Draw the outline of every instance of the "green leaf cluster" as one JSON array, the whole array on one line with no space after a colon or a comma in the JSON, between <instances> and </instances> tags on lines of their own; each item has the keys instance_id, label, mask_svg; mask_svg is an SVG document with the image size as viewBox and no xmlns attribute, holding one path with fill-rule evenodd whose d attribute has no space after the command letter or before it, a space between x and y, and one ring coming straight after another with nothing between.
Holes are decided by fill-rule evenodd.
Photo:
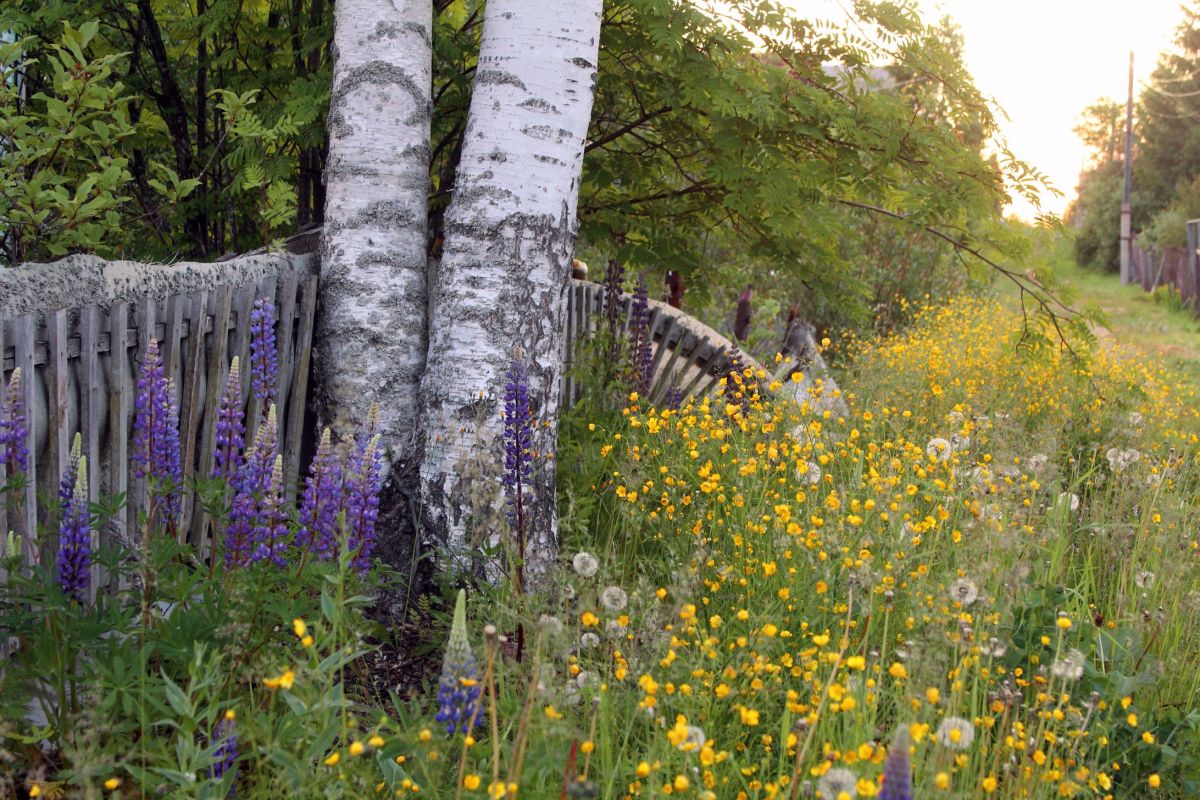
<instances>
[{"instance_id":1,"label":"green leaf cluster","mask_svg":"<svg viewBox=\"0 0 1200 800\"><path fill-rule=\"evenodd\" d=\"M34 41L24 40L0 44L0 131L0 259L11 263L60 257L69 253L98 249L119 230L131 175L124 144L137 132L129 114L130 98L123 85L112 77L124 58L121 54L90 56L90 48L100 25L93 21L77 29L67 23L60 39L45 49L39 63L25 56L26 51L39 49ZM164 186L159 194L166 201L178 200L192 187L167 170L168 177L175 182L171 191ZM31 93L24 77L38 67L46 72L49 79L42 90Z\"/></svg>"}]
</instances>

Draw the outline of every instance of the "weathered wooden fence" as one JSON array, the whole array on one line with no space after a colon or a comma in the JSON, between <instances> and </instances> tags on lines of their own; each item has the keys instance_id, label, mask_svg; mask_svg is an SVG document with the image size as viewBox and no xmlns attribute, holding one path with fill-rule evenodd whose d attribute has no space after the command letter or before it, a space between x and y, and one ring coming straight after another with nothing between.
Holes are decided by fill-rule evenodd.
<instances>
[{"instance_id":1,"label":"weathered wooden fence","mask_svg":"<svg viewBox=\"0 0 1200 800\"><path fill-rule=\"evenodd\" d=\"M655 404L663 403L673 388L682 399L710 392L731 369L734 346L726 337L682 311L665 303L649 300L648 328L653 350L652 370L654 375L648 401ZM583 342L594 337L599 330L607 324L603 317L606 290L603 285L582 280L572 280L567 305L562 396L564 405L572 405L581 395L584 386L575 379L572 369L580 352ZM628 336L633 296L624 292L618 305L620 335ZM747 354L738 353L739 363L758 372L762 366Z\"/></svg>"},{"instance_id":2,"label":"weathered wooden fence","mask_svg":"<svg viewBox=\"0 0 1200 800\"><path fill-rule=\"evenodd\" d=\"M125 496L126 502L100 536L130 542L128 528L147 505L147 487L134 477L131 448L135 387L151 337L159 342L166 374L173 380L179 411L184 480L210 475L216 434L216 412L234 355L244 364L241 392L250 436L262 418L262 409L251 391L248 364L251 307L256 298L272 298L277 310L278 369L276 395L278 433L289 500L297 495L302 455L311 446L313 429L306 423L314 323L318 307L318 269L314 231L290 242L294 251L284 255L252 254L225 262L167 266L104 261L84 255L0 272L0 372L6 385L15 368L22 371L21 393L28 420L29 476L21 497L0 504L0 532L19 530L28 559L49 558L56 544L56 492L77 431L89 463L89 497ZM676 308L651 299L648 316L654 377L648 400L661 405L671 392L681 399L710 393L736 363L765 375L762 366L744 352L733 358L735 346L719 333ZM605 287L583 280L572 280L567 299L562 402L573 405L585 389L573 370L584 344L604 326ZM178 536L205 557L211 549L208 521L193 492L186 491ZM633 297L624 293L617 307L620 335L628 335ZM778 377L793 369L785 364Z\"/></svg>"},{"instance_id":3,"label":"weathered wooden fence","mask_svg":"<svg viewBox=\"0 0 1200 800\"><path fill-rule=\"evenodd\" d=\"M146 505L146 485L135 479L130 448L136 383L151 338L158 340L166 375L173 380L179 411L184 479L211 474L217 410L233 356L239 356L244 365L241 391L249 428L256 428L262 412L251 392L248 366L250 309L256 298L273 299L277 312L278 370L276 392L278 430L289 490L295 491L304 436L312 335L317 296L315 258L310 256L253 256L224 264L163 266L82 260L0 272L0 340L5 384L16 367L22 369L21 391L28 421L29 477L22 496L0 509L0 530L19 530L27 559L47 558L55 545L53 498L77 431L89 463L89 495L94 498L124 495L127 502L100 537L127 537L126 527ZM205 515L192 494L186 492L179 538L203 550L207 548Z\"/></svg>"},{"instance_id":4,"label":"weathered wooden fence","mask_svg":"<svg viewBox=\"0 0 1200 800\"><path fill-rule=\"evenodd\" d=\"M1144 290L1153 291L1161 286L1172 286L1179 294L1183 302L1196 313L1200 315L1200 259L1197 252L1200 247L1200 220L1192 220L1187 223L1187 246L1183 248L1172 247L1160 248L1141 247L1135 236L1131 250L1131 272L1133 281L1141 285Z\"/></svg>"}]
</instances>

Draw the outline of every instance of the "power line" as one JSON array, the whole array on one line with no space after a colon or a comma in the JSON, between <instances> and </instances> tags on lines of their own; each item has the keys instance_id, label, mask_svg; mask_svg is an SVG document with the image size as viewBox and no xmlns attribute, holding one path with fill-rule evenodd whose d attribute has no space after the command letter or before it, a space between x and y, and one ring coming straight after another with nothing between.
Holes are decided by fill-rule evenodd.
<instances>
[{"instance_id":1,"label":"power line","mask_svg":"<svg viewBox=\"0 0 1200 800\"><path fill-rule=\"evenodd\" d=\"M1181 93L1171 92L1161 89L1154 85L1146 81L1142 81L1142 86L1146 89L1160 95L1167 97L1180 99L1200 96L1200 89L1194 91Z\"/></svg>"}]
</instances>

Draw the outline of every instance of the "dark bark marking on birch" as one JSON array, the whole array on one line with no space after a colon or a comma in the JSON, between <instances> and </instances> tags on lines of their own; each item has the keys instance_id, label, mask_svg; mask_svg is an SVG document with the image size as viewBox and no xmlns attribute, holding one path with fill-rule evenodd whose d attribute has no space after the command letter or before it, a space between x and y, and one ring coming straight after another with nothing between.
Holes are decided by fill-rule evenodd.
<instances>
[{"instance_id":1,"label":"dark bark marking on birch","mask_svg":"<svg viewBox=\"0 0 1200 800\"><path fill-rule=\"evenodd\" d=\"M350 128L343 113L349 95L365 86L383 86L398 85L412 98L413 114L402 122L406 125L415 125L426 121L431 113L431 103L426 92L421 89L406 71L392 64L379 60L373 60L352 69L336 81L331 94L327 125L331 138L350 134Z\"/></svg>"},{"instance_id":2,"label":"dark bark marking on birch","mask_svg":"<svg viewBox=\"0 0 1200 800\"><path fill-rule=\"evenodd\" d=\"M523 91L528 91L525 83L513 73L507 71L495 69L487 69L476 72L475 81L475 86L482 86L491 84L500 85L511 85L516 87Z\"/></svg>"}]
</instances>

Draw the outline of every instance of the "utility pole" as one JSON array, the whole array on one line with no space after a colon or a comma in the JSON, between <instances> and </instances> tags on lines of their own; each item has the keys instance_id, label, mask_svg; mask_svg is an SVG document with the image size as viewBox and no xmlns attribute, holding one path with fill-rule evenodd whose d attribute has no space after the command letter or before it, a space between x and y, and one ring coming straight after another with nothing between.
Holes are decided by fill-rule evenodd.
<instances>
[{"instance_id":1,"label":"utility pole","mask_svg":"<svg viewBox=\"0 0 1200 800\"><path fill-rule=\"evenodd\" d=\"M1122 284L1128 284L1132 282L1131 266L1132 246L1131 230L1132 136L1133 67L1134 63L1134 53L1130 50L1129 57L1128 90L1127 97L1124 166L1124 185L1120 221L1120 280Z\"/></svg>"}]
</instances>

